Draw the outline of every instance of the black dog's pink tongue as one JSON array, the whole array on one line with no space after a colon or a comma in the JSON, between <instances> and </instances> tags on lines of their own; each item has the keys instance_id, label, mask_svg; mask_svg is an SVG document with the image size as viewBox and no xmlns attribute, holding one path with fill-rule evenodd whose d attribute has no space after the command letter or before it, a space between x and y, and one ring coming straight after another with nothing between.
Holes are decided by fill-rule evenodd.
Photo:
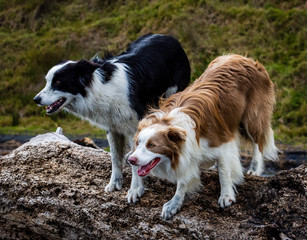
<instances>
[{"instance_id":1,"label":"black dog's pink tongue","mask_svg":"<svg viewBox=\"0 0 307 240\"><path fill-rule=\"evenodd\" d=\"M66 98L62 98L57 101L46 107L47 113L49 114L54 112L60 108L66 100Z\"/></svg>"}]
</instances>

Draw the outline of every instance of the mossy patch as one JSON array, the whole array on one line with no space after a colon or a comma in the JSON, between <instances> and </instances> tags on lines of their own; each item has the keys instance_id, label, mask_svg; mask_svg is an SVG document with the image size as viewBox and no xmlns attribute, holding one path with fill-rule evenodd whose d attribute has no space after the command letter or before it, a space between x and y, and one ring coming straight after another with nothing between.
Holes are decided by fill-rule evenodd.
<instances>
[{"instance_id":1,"label":"mossy patch","mask_svg":"<svg viewBox=\"0 0 307 240\"><path fill-rule=\"evenodd\" d=\"M276 104L273 121L273 126L277 133L277 138L282 140L307 141L305 127L307 123L306 115L307 89L307 56L306 45L307 29L306 25L307 19L306 2L301 0L291 1L250 1L177 0L165 1L161 0L145 1L141 0L133 1L100 1L96 0L86 1L36 1L5 0L0 2L0 48L1 54L0 69L0 94L1 98L0 113L3 119L15 116L14 126L0 125L8 131L47 131L54 127L54 123L41 115L42 110L31 101L44 84L44 76L51 67L64 59L88 59L97 53L103 56L107 51L116 54L124 50L130 42L142 35L150 32L168 34L178 38L188 55L192 69L192 81L199 77L210 62L219 55L227 53L236 53L246 55L258 60L264 64L276 86ZM79 122L70 116L63 116L64 122ZM81 128L77 127L73 131L80 132ZM35 128L30 122L38 123Z\"/></svg>"}]
</instances>

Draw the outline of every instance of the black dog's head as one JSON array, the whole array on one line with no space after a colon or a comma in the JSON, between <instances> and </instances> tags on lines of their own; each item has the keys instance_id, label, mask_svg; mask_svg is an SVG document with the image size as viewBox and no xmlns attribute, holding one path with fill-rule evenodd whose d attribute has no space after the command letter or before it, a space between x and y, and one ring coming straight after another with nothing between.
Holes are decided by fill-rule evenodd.
<instances>
[{"instance_id":1,"label":"black dog's head","mask_svg":"<svg viewBox=\"0 0 307 240\"><path fill-rule=\"evenodd\" d=\"M41 106L47 106L47 114L51 114L55 113L59 111L64 107L71 103L71 102L75 97L80 95L84 97L86 94L86 89L90 84L92 80L92 74L96 69L102 67L99 64L92 62L84 60L78 61L66 61L59 64L50 69L45 78L46 80L46 84L44 88L34 97L34 102Z\"/></svg>"}]
</instances>

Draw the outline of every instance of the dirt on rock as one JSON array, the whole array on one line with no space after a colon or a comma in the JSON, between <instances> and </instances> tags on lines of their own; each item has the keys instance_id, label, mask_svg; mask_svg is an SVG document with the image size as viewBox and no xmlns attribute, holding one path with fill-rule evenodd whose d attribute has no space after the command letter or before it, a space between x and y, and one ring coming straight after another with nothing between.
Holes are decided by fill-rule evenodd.
<instances>
[{"instance_id":1,"label":"dirt on rock","mask_svg":"<svg viewBox=\"0 0 307 240\"><path fill-rule=\"evenodd\" d=\"M109 154L102 150L80 146L68 140L60 140L26 143L9 154L0 158L0 239L159 239L306 239L307 233L307 200L306 196L307 186L307 166L303 166L290 170L280 172L276 176L267 178L261 177L245 176L245 181L238 189L237 202L229 208L221 209L217 203L220 190L217 172L203 170L201 177L203 185L199 191L187 198L178 214L170 220L163 220L160 216L163 204L170 200L175 192L176 186L160 179L150 176L145 179L147 190L139 202L134 204L128 204L125 197L130 185L131 171L129 166L124 167L124 183L123 190L105 194L104 188L108 182L111 174L111 163Z\"/></svg>"}]
</instances>

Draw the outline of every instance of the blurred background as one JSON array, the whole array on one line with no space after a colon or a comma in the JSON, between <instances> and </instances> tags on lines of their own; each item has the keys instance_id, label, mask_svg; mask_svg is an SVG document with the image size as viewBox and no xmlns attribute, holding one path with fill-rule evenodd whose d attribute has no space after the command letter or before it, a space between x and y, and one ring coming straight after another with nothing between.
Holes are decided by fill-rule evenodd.
<instances>
[{"instance_id":1,"label":"blurred background","mask_svg":"<svg viewBox=\"0 0 307 240\"><path fill-rule=\"evenodd\" d=\"M91 0L87 1L77 0L34 0L30 1L14 0L0 0L0 135L31 135L53 131L60 125L66 135L85 135L95 138L104 138L104 131L94 127L87 123L63 112L53 116L47 116L44 108L37 106L32 99L45 85L44 76L52 66L64 59L78 60L82 58L89 59L97 54L102 58L107 52L118 54L124 50L130 42L147 33L160 33L174 36L180 41L188 56L192 70L191 82L201 75L211 61L219 55L230 53L243 54L258 60L266 67L276 87L276 104L272 123L277 141L281 143L307 148L307 53L306 49L307 37L307 4L305 0L282 1L276 0L235 0L231 1L201 0L153 0L149 1L133 0Z\"/></svg>"}]
</instances>

